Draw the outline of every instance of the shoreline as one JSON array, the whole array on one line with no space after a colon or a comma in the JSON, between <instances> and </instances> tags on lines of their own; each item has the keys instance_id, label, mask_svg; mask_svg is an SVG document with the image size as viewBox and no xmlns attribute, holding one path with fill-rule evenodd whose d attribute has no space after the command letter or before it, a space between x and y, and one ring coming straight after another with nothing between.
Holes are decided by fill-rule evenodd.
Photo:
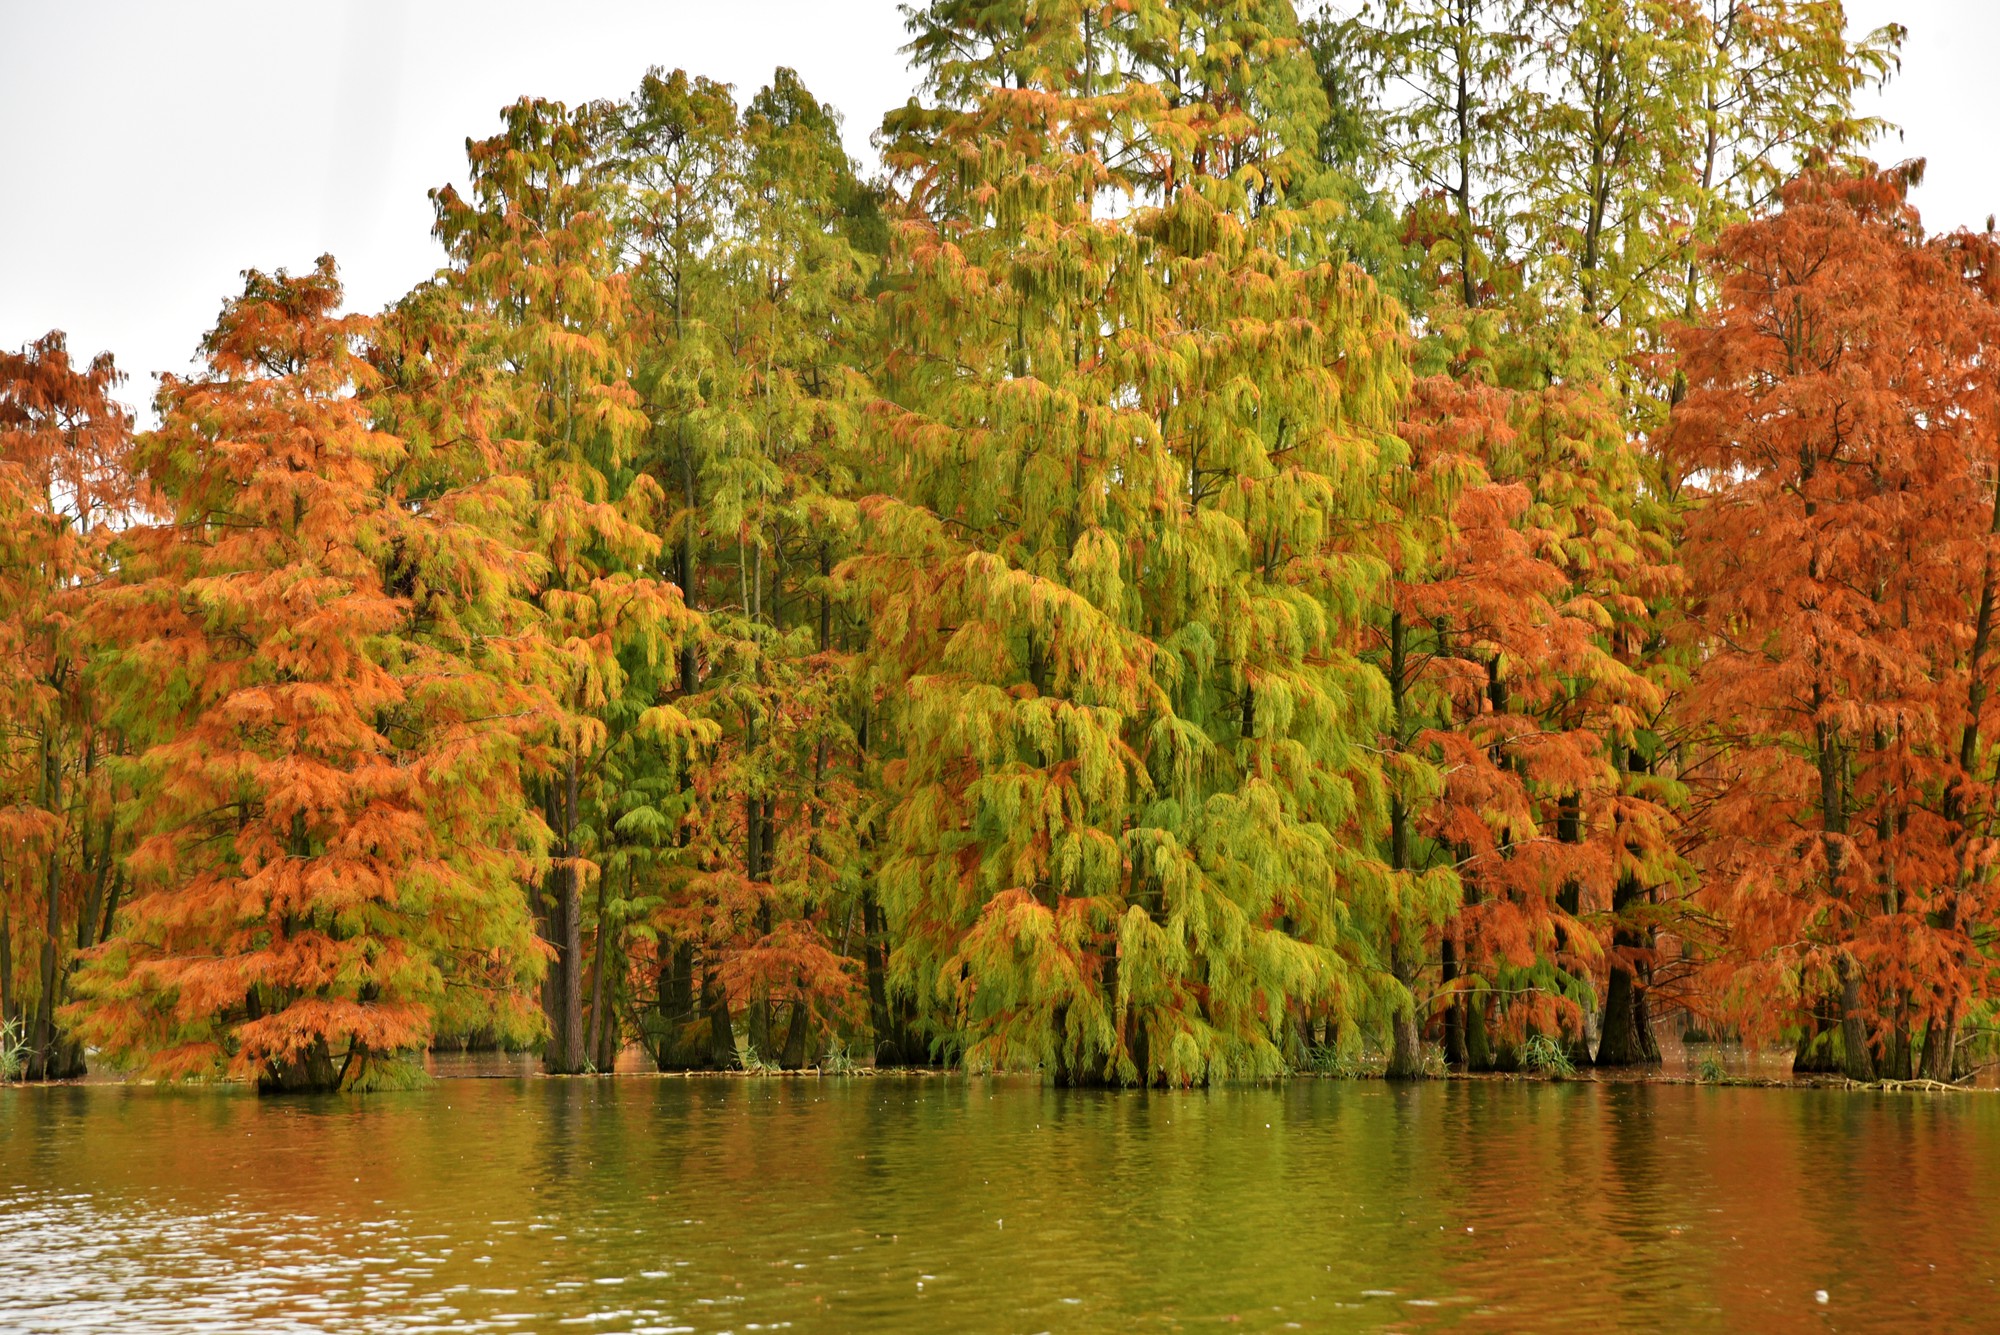
<instances>
[{"instance_id":1,"label":"shoreline","mask_svg":"<svg viewBox=\"0 0 2000 1335\"><path fill-rule=\"evenodd\" d=\"M1269 1087L1297 1080L1395 1084L1415 1087L1431 1084L1472 1083L1570 1085L1640 1085L1793 1090L1828 1090L1853 1093L2000 1094L2000 1086L1942 1082L1930 1079L1857 1081L1839 1075L1734 1076L1706 1079L1691 1074L1615 1069L1569 1073L1449 1071L1415 1080L1391 1082L1378 1071L1327 1072L1299 1071L1257 1080L1225 1081L1205 1086L1134 1086L1086 1085L1067 1088L1122 1093L1188 1092L1198 1089ZM784 1070L624 1070L556 1075L535 1069L427 1072L424 1084L505 1080L588 1081L621 1080L782 1081L868 1079L936 1080L947 1079L1002 1079L1040 1082L1033 1071L971 1072L953 1068L899 1066L826 1071L813 1067ZM88 1087L235 1089L253 1092L247 1081L174 1081L89 1074L66 1080L8 1081L0 1088L21 1089Z\"/></svg>"}]
</instances>

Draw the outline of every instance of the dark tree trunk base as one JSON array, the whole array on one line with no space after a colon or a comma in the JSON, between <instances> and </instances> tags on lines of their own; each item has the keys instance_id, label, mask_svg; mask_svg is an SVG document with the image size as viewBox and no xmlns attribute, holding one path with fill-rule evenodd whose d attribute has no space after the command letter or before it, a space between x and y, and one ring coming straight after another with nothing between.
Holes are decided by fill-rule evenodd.
<instances>
[{"instance_id":1,"label":"dark tree trunk base","mask_svg":"<svg viewBox=\"0 0 2000 1335\"><path fill-rule=\"evenodd\" d=\"M258 1077L257 1090L260 1095L303 1094L335 1092L340 1087L342 1072L335 1064L324 1040L319 1039L290 1061L266 1066Z\"/></svg>"}]
</instances>

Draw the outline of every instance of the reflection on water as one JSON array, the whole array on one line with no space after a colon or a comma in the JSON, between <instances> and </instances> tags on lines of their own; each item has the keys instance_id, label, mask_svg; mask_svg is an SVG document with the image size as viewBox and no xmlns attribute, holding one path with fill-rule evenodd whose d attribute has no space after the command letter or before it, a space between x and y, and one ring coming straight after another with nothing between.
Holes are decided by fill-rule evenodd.
<instances>
[{"instance_id":1,"label":"reflection on water","mask_svg":"<svg viewBox=\"0 0 2000 1335\"><path fill-rule=\"evenodd\" d=\"M1621 1330L1990 1329L2000 1322L2000 1099L1675 1086L1450 1082L1411 1088L1334 1081L1175 1094L1069 1092L1013 1081L885 1078L849 1080L460 1080L405 1094L292 1101L105 1084L0 1092L0 1330L486 1331L573 1328L603 1331L1122 1331L1216 1327L1274 1330Z\"/></svg>"}]
</instances>

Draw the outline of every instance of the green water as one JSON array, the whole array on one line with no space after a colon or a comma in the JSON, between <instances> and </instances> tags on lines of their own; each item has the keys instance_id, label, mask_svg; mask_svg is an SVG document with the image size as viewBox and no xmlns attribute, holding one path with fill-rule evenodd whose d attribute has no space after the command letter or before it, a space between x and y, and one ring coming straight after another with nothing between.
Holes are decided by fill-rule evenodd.
<instances>
[{"instance_id":1,"label":"green water","mask_svg":"<svg viewBox=\"0 0 2000 1335\"><path fill-rule=\"evenodd\" d=\"M104 1085L0 1091L0 1328L9 1331L658 1331L1645 1330L2000 1329L2000 1094L1935 1098L1736 1088L1452 1082L1413 1088L1331 1081L1177 1094L1065 1092L1024 1082L957 1079L450 1081L414 1093L303 1101Z\"/></svg>"}]
</instances>

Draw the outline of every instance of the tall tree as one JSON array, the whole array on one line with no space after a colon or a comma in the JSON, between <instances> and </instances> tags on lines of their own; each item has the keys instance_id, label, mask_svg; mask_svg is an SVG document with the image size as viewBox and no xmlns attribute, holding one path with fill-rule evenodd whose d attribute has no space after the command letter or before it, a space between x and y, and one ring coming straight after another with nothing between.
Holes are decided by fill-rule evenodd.
<instances>
[{"instance_id":1,"label":"tall tree","mask_svg":"<svg viewBox=\"0 0 2000 1335\"><path fill-rule=\"evenodd\" d=\"M140 760L139 843L130 863L136 886L117 936L98 951L84 977L79 1033L112 1055L171 1078L226 1071L278 1092L395 1080L427 1040L443 988L443 960L456 953L525 960L525 920L494 869L494 797L504 797L507 749L478 746L476 712L490 693L440 679L389 642L411 609L385 586L385 565L414 557L408 521L379 485L403 455L401 442L370 429L360 389L372 379L355 345L368 323L335 315L342 293L327 257L308 276L251 272L203 344L207 373L189 380L163 376L157 404L162 426L139 440L134 459L170 509L171 522L128 535L130 580L102 608L123 639L118 673L148 746Z\"/></svg>"},{"instance_id":2,"label":"tall tree","mask_svg":"<svg viewBox=\"0 0 2000 1335\"><path fill-rule=\"evenodd\" d=\"M684 651L675 705L707 727L710 740L682 773L681 848L668 867L654 918L661 1022L676 1036L658 1049L668 1061L731 1061L738 1038L761 1059L796 1065L825 1040L854 991L844 943L858 939L856 715L848 688L847 621L830 574L849 546L862 357L870 310L862 298L873 264L863 249L874 205L840 143L838 119L783 68L739 116L725 89L681 74L652 74L620 109L610 166L621 197L617 211L645 325L641 380L655 419L648 464L680 503L668 526L676 575L705 613L700 648Z\"/></svg>"},{"instance_id":3,"label":"tall tree","mask_svg":"<svg viewBox=\"0 0 2000 1335\"><path fill-rule=\"evenodd\" d=\"M1728 929L1728 982L1747 1025L1798 1031L1801 1069L1835 1062L1851 1076L1910 1075L1917 1025L1928 1027L1933 1069L1950 1073L1948 1034L1969 999L1989 995L1994 975L1976 939L1993 885L1978 852L1992 792L1979 773L1986 746L1994 502L1989 359L1992 309L1965 280L1964 254L1989 248L1984 239L1955 249L1928 242L1906 196L1914 169L1809 174L1786 187L1781 211L1725 232L1714 257L1721 296L1716 315L1683 335L1688 390L1668 433L1669 458L1702 494L1684 547L1706 650L1691 707L1727 748L1702 850L1709 901Z\"/></svg>"},{"instance_id":4,"label":"tall tree","mask_svg":"<svg viewBox=\"0 0 2000 1335\"><path fill-rule=\"evenodd\" d=\"M608 841L607 818L616 801L604 762L632 729L684 738L686 720L659 697L680 637L693 631L683 600L657 570L661 541L648 522L663 503L659 487L634 458L648 423L632 385L632 305L627 276L619 271L605 180L597 165L604 110L525 98L505 110L502 133L467 145L472 171L470 200L449 185L433 192L438 235L453 258L450 285L480 318L502 373L494 377L493 433L524 445L522 468L533 492L533 546L544 572L534 600L565 677L539 746L538 794L553 840L550 862L530 893L552 960L543 991L549 1033L543 1059L551 1072L574 1073L592 1068L585 1023L586 884L602 872L594 853Z\"/></svg>"},{"instance_id":5,"label":"tall tree","mask_svg":"<svg viewBox=\"0 0 2000 1335\"><path fill-rule=\"evenodd\" d=\"M1383 799L1368 745L1386 702L1380 679L1354 656L1357 621L1381 568L1351 551L1378 477L1404 358L1393 307L1331 251L1332 204L1302 199L1324 98L1287 6L1137 6L1050 20L1009 53L1008 85L963 95L938 66L939 105L896 112L884 131L910 196L891 251L884 319L894 347L874 425L890 491L864 503L864 547L852 570L873 605L870 652L892 748L881 894L901 935L893 967L973 1064L1042 1066L1060 1080L1185 1081L1275 1069L1299 1040L1298 1019L1353 1023L1375 993L1394 989L1365 925L1390 887L1370 842ZM917 21L965 34L959 49L980 35L940 5ZM1253 113L1265 97L1295 113L1278 134Z\"/></svg>"},{"instance_id":6,"label":"tall tree","mask_svg":"<svg viewBox=\"0 0 2000 1335\"><path fill-rule=\"evenodd\" d=\"M111 726L94 660L100 643L90 610L115 568L111 549L119 527L136 514L138 498L129 469L131 416L111 395L122 378L107 353L80 367L70 357L63 334L53 332L16 353L0 353L0 654L10 666L0 683L0 1021L19 1026L27 1045L26 1078L63 1078L83 1073L83 1049L67 1033L60 1014L74 953L91 948L113 914L122 885L113 762L123 743ZM24 987L16 985L16 950L37 962Z\"/></svg>"}]
</instances>

